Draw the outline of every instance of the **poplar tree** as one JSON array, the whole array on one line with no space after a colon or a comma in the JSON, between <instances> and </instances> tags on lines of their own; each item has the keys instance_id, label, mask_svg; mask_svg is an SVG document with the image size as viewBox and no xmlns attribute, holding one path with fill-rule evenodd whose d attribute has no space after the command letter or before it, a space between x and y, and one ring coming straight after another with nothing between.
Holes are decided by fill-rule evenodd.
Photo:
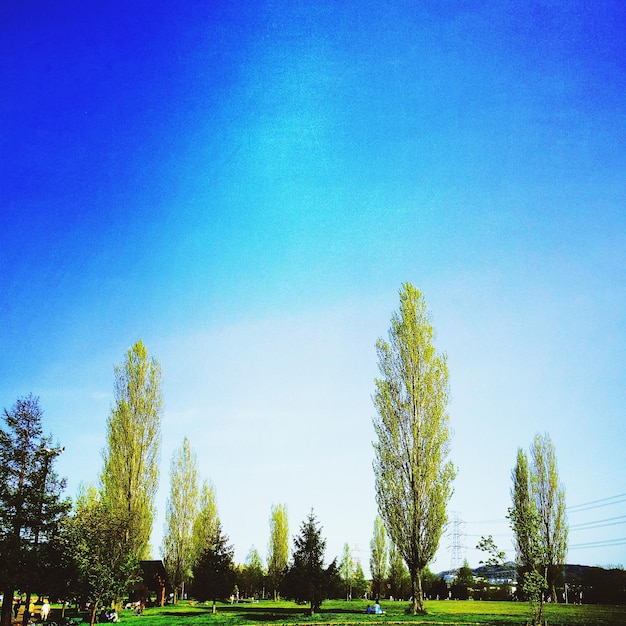
<instances>
[{"instance_id":1,"label":"poplar tree","mask_svg":"<svg viewBox=\"0 0 626 626\"><path fill-rule=\"evenodd\" d=\"M373 536L370 542L370 568L372 579L372 589L373 597L379 597L384 595L384 586L387 575L388 565L388 555L387 538L382 518L378 514L374 523Z\"/></svg>"},{"instance_id":2,"label":"poplar tree","mask_svg":"<svg viewBox=\"0 0 626 626\"><path fill-rule=\"evenodd\" d=\"M516 464L512 473L513 486L511 490L512 504L508 514L515 539L516 555L523 582L523 589L532 605L534 623L541 623L543 608L544 593L547 589L552 600L557 603L556 582L564 565L567 551L568 529L565 511L565 489L559 481L555 449L548 435L535 435L531 449L530 462L522 449L518 450Z\"/></svg>"},{"instance_id":3,"label":"poplar tree","mask_svg":"<svg viewBox=\"0 0 626 626\"><path fill-rule=\"evenodd\" d=\"M154 515L154 500L158 486L158 470L161 435L162 396L161 391L161 366L154 357L149 358L145 345L140 338L127 352L124 362L114 368L115 381L114 390L115 403L107 422L107 447L103 453L104 465L101 480L104 499L116 516L126 524L125 540L128 551L139 560L148 557L150 552L150 538Z\"/></svg>"},{"instance_id":4,"label":"poplar tree","mask_svg":"<svg viewBox=\"0 0 626 626\"><path fill-rule=\"evenodd\" d=\"M533 469L533 475L531 483L539 520L539 532L543 547L545 576L552 602L558 602L558 596L556 592L556 582L563 569L567 552L568 530L566 515L565 490L559 479L555 448L548 434L538 435L534 438L531 454Z\"/></svg>"},{"instance_id":5,"label":"poplar tree","mask_svg":"<svg viewBox=\"0 0 626 626\"><path fill-rule=\"evenodd\" d=\"M279 504L271 508L270 525L270 537L268 549L268 575L273 591L275 601L279 600L279 587L287 569L289 557L289 537L287 509L286 504Z\"/></svg>"},{"instance_id":6,"label":"poplar tree","mask_svg":"<svg viewBox=\"0 0 626 626\"><path fill-rule=\"evenodd\" d=\"M375 455L374 464L376 501L388 535L408 566L411 582L414 614L425 612L422 573L435 554L447 519L447 504L452 494L452 484L455 474L454 466L447 460L450 446L447 408L449 396L447 357L436 353L433 343L434 330L421 292L407 282L400 290L400 309L392 315L389 342L379 338L376 344L380 377L376 379L373 399L377 414L373 421L378 440L374 444Z\"/></svg>"},{"instance_id":7,"label":"poplar tree","mask_svg":"<svg viewBox=\"0 0 626 626\"><path fill-rule=\"evenodd\" d=\"M355 572L353 557L348 543L345 543L343 554L339 569L341 578L344 584L345 590L346 600L351 600L352 590L352 584Z\"/></svg>"},{"instance_id":8,"label":"poplar tree","mask_svg":"<svg viewBox=\"0 0 626 626\"><path fill-rule=\"evenodd\" d=\"M193 554L192 541L193 524L196 518L198 501L197 458L191 448L189 440L185 437L180 448L175 451L172 458L170 468L170 495L167 501L165 526L166 530L163 541L162 553L165 567L174 590L174 604L178 601L179 593L190 580Z\"/></svg>"},{"instance_id":9,"label":"poplar tree","mask_svg":"<svg viewBox=\"0 0 626 626\"><path fill-rule=\"evenodd\" d=\"M545 574L543 548L540 535L539 524L539 517L535 501L532 496L531 479L527 455L519 448L517 455L516 464L512 472L512 479L513 485L511 490L512 506L509 510L508 515L514 535L514 540L518 573L521 579L522 589L530 604L533 624L541 624L543 612L543 595L547 585Z\"/></svg>"},{"instance_id":10,"label":"poplar tree","mask_svg":"<svg viewBox=\"0 0 626 626\"><path fill-rule=\"evenodd\" d=\"M262 592L264 575L263 564L260 554L256 548L252 546L249 551L244 565L241 571L241 575L244 586L244 594L248 597L254 597Z\"/></svg>"},{"instance_id":11,"label":"poplar tree","mask_svg":"<svg viewBox=\"0 0 626 626\"><path fill-rule=\"evenodd\" d=\"M212 545L217 534L220 523L214 485L210 482L205 480L200 491L199 506L192 526L191 549L191 555L190 559L193 570L203 552Z\"/></svg>"}]
</instances>

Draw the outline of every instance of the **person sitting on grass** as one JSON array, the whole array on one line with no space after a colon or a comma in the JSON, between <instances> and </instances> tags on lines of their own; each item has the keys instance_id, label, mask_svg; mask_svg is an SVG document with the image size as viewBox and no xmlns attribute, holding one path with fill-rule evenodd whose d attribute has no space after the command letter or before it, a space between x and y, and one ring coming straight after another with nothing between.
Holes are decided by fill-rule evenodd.
<instances>
[{"instance_id":1,"label":"person sitting on grass","mask_svg":"<svg viewBox=\"0 0 626 626\"><path fill-rule=\"evenodd\" d=\"M383 611L381 607L378 599L376 599L374 606L374 613L377 614L383 614L386 612L384 611Z\"/></svg>"}]
</instances>

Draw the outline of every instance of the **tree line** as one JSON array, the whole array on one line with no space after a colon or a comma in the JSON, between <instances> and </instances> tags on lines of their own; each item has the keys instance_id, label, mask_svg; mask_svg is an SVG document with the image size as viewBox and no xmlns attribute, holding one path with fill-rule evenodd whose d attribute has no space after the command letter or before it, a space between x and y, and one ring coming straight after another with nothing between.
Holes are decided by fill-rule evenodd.
<instances>
[{"instance_id":1,"label":"tree line","mask_svg":"<svg viewBox=\"0 0 626 626\"><path fill-rule=\"evenodd\" d=\"M122 363L114 368L114 405L107 420L107 438L99 487L83 487L74 503L62 495L66 483L54 473L54 462L63 449L43 433L37 397L20 398L12 409L4 412L5 427L0 432L0 541L2 566L0 585L7 599L17 589L43 589L59 597L80 597L91 602L93 624L98 606L122 597L139 575L139 562L149 556L149 543L154 517L154 499L158 485L162 403L160 365L140 339L129 349ZM392 314L388 338L376 341L379 375L375 380L373 425L375 432L373 467L378 514L370 547L371 591L373 595L411 597L413 613L425 613L424 594L433 581L427 565L433 560L448 520L447 510L457 469L450 460L449 395L447 356L435 351L433 325L422 293L408 282L400 287L400 309ZM166 506L166 530L160 551L177 600L179 593L192 594L199 599L217 599L252 590L262 568L258 552L252 548L245 566L234 567L233 550L219 520L213 484L199 481L196 457L186 437L170 462L170 492ZM516 538L516 556L525 594L536 607L533 620L540 620L542 603L548 593L556 600L555 580L568 548L564 490L558 479L555 451L548 435L537 436L531 450L531 461L520 448L512 475L510 522ZM336 585L347 598L361 593L362 575L346 544L341 561L324 566L325 541L313 511L301 526L290 555L286 505L277 505L271 510L267 568L263 579L275 599L281 595L308 602L313 612ZM45 579L46 565L53 562L65 568L55 581ZM0 626L10 625L10 604L4 601ZM409 577L408 593L396 582Z\"/></svg>"}]
</instances>

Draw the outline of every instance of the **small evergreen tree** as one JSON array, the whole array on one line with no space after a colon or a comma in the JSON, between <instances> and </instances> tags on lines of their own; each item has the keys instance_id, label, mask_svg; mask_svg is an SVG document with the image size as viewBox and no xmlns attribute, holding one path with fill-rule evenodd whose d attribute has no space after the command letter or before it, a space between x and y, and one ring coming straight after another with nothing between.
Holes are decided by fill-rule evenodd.
<instances>
[{"instance_id":1,"label":"small evergreen tree","mask_svg":"<svg viewBox=\"0 0 626 626\"><path fill-rule=\"evenodd\" d=\"M326 540L322 538L322 530L317 521L312 510L300 528L300 534L294 538L294 550L291 565L283 582L283 588L297 601L305 601L310 603L310 614L312 615L320 608L324 593L328 585L329 572L323 566Z\"/></svg>"},{"instance_id":2,"label":"small evergreen tree","mask_svg":"<svg viewBox=\"0 0 626 626\"><path fill-rule=\"evenodd\" d=\"M353 579L352 587L353 593L353 597L357 597L360 598L364 597L368 589L368 581L366 580L364 572L360 562L357 561L355 569L355 573Z\"/></svg>"},{"instance_id":3,"label":"small evergreen tree","mask_svg":"<svg viewBox=\"0 0 626 626\"><path fill-rule=\"evenodd\" d=\"M215 613L215 604L218 599L227 597L232 593L235 582L235 573L233 560L234 552L232 545L228 545L228 537L222 531L221 525L218 521L213 538L200 555L193 571L193 596L200 601L213 600L213 609Z\"/></svg>"}]
</instances>

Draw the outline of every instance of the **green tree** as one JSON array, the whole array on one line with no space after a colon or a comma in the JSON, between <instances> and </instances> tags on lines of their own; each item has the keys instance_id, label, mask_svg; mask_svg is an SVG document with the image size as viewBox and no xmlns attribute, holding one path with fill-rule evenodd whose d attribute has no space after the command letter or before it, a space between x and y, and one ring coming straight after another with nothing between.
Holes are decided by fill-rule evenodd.
<instances>
[{"instance_id":1,"label":"green tree","mask_svg":"<svg viewBox=\"0 0 626 626\"><path fill-rule=\"evenodd\" d=\"M323 568L326 540L322 538L322 530L312 510L300 528L300 534L294 538L294 548L292 558L292 563L283 582L283 586L287 589L289 594L297 601L305 601L310 603L310 614L313 615L321 606L325 591L328 585L329 573Z\"/></svg>"},{"instance_id":2,"label":"green tree","mask_svg":"<svg viewBox=\"0 0 626 626\"><path fill-rule=\"evenodd\" d=\"M532 495L531 481L527 456L522 449L518 449L516 464L512 472L512 483L511 495L513 505L509 509L508 515L514 535L518 572L521 576L522 584L522 589L531 606L533 624L541 624L543 613L543 595L547 585L545 578L544 558L536 503Z\"/></svg>"},{"instance_id":3,"label":"green tree","mask_svg":"<svg viewBox=\"0 0 626 626\"><path fill-rule=\"evenodd\" d=\"M348 543L345 542L342 559L339 566L340 576L344 586L346 600L351 600L352 594L352 585L355 572L354 563L350 548Z\"/></svg>"},{"instance_id":4,"label":"green tree","mask_svg":"<svg viewBox=\"0 0 626 626\"><path fill-rule=\"evenodd\" d=\"M270 536L268 550L268 578L273 590L274 601L277 601L279 597L279 589L283 578L287 569L289 558L289 544L287 506L283 504L279 504L271 508L270 525Z\"/></svg>"},{"instance_id":5,"label":"green tree","mask_svg":"<svg viewBox=\"0 0 626 626\"><path fill-rule=\"evenodd\" d=\"M374 525L373 537L370 542L370 568L372 579L372 592L375 597L380 597L385 595L385 591L384 587L387 576L388 556L387 538L382 518L377 514Z\"/></svg>"},{"instance_id":6,"label":"green tree","mask_svg":"<svg viewBox=\"0 0 626 626\"><path fill-rule=\"evenodd\" d=\"M103 454L104 466L101 478L104 497L118 518L125 520L126 526L125 540L131 553L138 559L148 558L150 551L150 538L154 514L154 500L158 484L158 470L161 435L161 416L162 404L160 363L154 358L148 358L147 350L142 340L138 340L128 351L124 363L115 367L114 406L107 422L107 447Z\"/></svg>"},{"instance_id":7,"label":"green tree","mask_svg":"<svg viewBox=\"0 0 626 626\"><path fill-rule=\"evenodd\" d=\"M204 481L200 493L200 499L197 513L192 528L191 555L191 567L193 571L202 554L208 546L210 546L215 536L220 525L214 486L209 481Z\"/></svg>"},{"instance_id":8,"label":"green tree","mask_svg":"<svg viewBox=\"0 0 626 626\"><path fill-rule=\"evenodd\" d=\"M432 598L433 594L437 581L437 576L432 572L428 566L424 570L422 575L424 592L426 596Z\"/></svg>"},{"instance_id":9,"label":"green tree","mask_svg":"<svg viewBox=\"0 0 626 626\"><path fill-rule=\"evenodd\" d=\"M559 480L555 448L549 436L545 434L535 436L531 451L532 465L531 487L539 520L539 530L543 548L544 572L552 602L558 602L558 595L556 591L556 582L562 573L567 552L568 530L566 515L565 490Z\"/></svg>"},{"instance_id":10,"label":"green tree","mask_svg":"<svg viewBox=\"0 0 626 626\"><path fill-rule=\"evenodd\" d=\"M473 588L474 578L473 573L466 559L463 565L458 571L451 588L453 599L462 600L467 600L470 596L471 591Z\"/></svg>"},{"instance_id":11,"label":"green tree","mask_svg":"<svg viewBox=\"0 0 626 626\"><path fill-rule=\"evenodd\" d=\"M18 398L10 411L4 410L3 419L5 426L0 432L0 586L6 598L12 598L15 588L27 590L26 606L30 605L30 590L48 582L45 577L56 563L58 555L55 548L62 523L70 508L69 501L61 497L66 481L60 479L54 469L54 463L63 449L53 444L51 436L44 436L42 424L43 413L39 405L39 399L31 395ZM9 626L11 622L11 602L3 602L0 620L1 626ZM25 611L24 623L28 621L28 611Z\"/></svg>"},{"instance_id":12,"label":"green tree","mask_svg":"<svg viewBox=\"0 0 626 626\"><path fill-rule=\"evenodd\" d=\"M355 572L353 579L352 588L354 597L363 598L368 591L369 586L362 567L360 562L356 561Z\"/></svg>"},{"instance_id":13,"label":"green tree","mask_svg":"<svg viewBox=\"0 0 626 626\"><path fill-rule=\"evenodd\" d=\"M243 590L246 597L254 597L259 595L262 590L264 577L264 573L263 562L257 549L253 545L246 558L242 573Z\"/></svg>"},{"instance_id":14,"label":"green tree","mask_svg":"<svg viewBox=\"0 0 626 626\"><path fill-rule=\"evenodd\" d=\"M401 554L395 545L391 544L389 548L389 560L387 584L387 588L388 594L380 594L383 595L390 595L397 599L406 597L408 589L411 583L410 576Z\"/></svg>"},{"instance_id":15,"label":"green tree","mask_svg":"<svg viewBox=\"0 0 626 626\"><path fill-rule=\"evenodd\" d=\"M505 552L498 549L498 548L493 539L492 534L487 537L481 536L480 541L475 548L487 554L487 559L478 561L480 564L484 564L488 567L497 567L503 565L505 560Z\"/></svg>"},{"instance_id":16,"label":"green tree","mask_svg":"<svg viewBox=\"0 0 626 626\"><path fill-rule=\"evenodd\" d=\"M75 566L74 592L85 601L90 603L90 624L93 626L99 608L109 606L126 593L128 585L136 580L138 573L138 562L136 556L129 552L126 540L127 525L124 519L118 518L107 502L100 500L91 490L77 501L75 513L68 525L69 540L64 543L70 547Z\"/></svg>"},{"instance_id":17,"label":"green tree","mask_svg":"<svg viewBox=\"0 0 626 626\"><path fill-rule=\"evenodd\" d=\"M400 291L400 310L392 315L389 342L379 339L376 344L380 376L375 382L374 404L377 414L373 421L378 441L374 443L375 454L374 465L377 505L388 535L401 554L408 567L411 580L414 613L425 613L422 579L422 571L434 557L447 519L446 506L452 494L452 482L455 476L454 466L448 460L450 439L447 409L449 395L447 357L436 354L433 342L433 329L422 293L407 282Z\"/></svg>"},{"instance_id":18,"label":"green tree","mask_svg":"<svg viewBox=\"0 0 626 626\"><path fill-rule=\"evenodd\" d=\"M167 502L165 526L166 530L163 541L162 553L164 560L164 564L174 591L174 602L177 603L179 592L190 579L193 558L192 539L193 524L196 517L198 500L197 459L191 448L189 440L185 437L180 448L175 451L171 461L170 470L170 495Z\"/></svg>"},{"instance_id":19,"label":"green tree","mask_svg":"<svg viewBox=\"0 0 626 626\"><path fill-rule=\"evenodd\" d=\"M220 523L218 521L215 533L200 555L199 559L194 568L193 575L193 596L200 601L212 600L214 614L216 610L216 600L227 597L232 593L235 583L235 572L233 560L234 552L232 545L228 545L228 537L224 534Z\"/></svg>"}]
</instances>

